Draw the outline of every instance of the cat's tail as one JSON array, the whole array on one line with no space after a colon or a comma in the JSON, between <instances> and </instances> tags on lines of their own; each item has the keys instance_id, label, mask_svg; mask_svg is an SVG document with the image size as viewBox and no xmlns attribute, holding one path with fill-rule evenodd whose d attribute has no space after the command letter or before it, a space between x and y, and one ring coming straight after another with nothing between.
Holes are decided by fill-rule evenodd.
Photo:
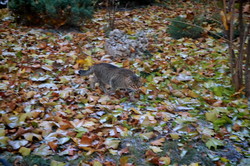
<instances>
[{"instance_id":1,"label":"cat's tail","mask_svg":"<svg viewBox=\"0 0 250 166\"><path fill-rule=\"evenodd\" d=\"M88 69L90 70L79 70L79 72L78 73L82 76L86 76L94 73L93 68Z\"/></svg>"}]
</instances>

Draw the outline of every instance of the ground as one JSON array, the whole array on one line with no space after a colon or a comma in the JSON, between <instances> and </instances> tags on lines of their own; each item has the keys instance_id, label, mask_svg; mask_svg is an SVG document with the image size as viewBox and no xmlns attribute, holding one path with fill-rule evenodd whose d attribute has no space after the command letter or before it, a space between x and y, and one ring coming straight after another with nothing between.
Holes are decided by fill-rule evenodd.
<instances>
[{"instance_id":1,"label":"ground","mask_svg":"<svg viewBox=\"0 0 250 166\"><path fill-rule=\"evenodd\" d=\"M103 17L107 11L101 10L96 12L91 22L86 22L80 31L55 29L46 29L38 27L29 27L17 24L9 17L4 16L0 22L0 123L0 143L1 155L15 165L80 165L130 165L226 165L242 165L249 162L249 111L242 91L235 92L231 85L227 47L223 39L214 38L205 32L201 38L195 39L186 38L174 39L166 32L171 19L178 15L185 15L205 9L208 14L213 13L213 8L208 5L194 4L188 2L169 6L151 6L130 10L116 12L116 28L123 30L129 34L134 34L138 31L145 31L149 40L148 54L137 58L103 58L105 54L104 45L106 37L107 17ZM133 70L138 75L143 78L144 84L136 95L137 102L131 102L123 91L118 91L115 95L109 96L105 95L98 87L94 90L89 88L89 77L79 77L76 71L104 61ZM202 28L217 31L218 25L204 21Z\"/></svg>"}]
</instances>

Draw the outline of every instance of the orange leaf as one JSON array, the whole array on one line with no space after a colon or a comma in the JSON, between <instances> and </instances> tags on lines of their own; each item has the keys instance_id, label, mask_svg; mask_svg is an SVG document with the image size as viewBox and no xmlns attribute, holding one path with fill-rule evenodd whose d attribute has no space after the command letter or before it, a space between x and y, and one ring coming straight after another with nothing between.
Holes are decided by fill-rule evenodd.
<instances>
[{"instance_id":1,"label":"orange leaf","mask_svg":"<svg viewBox=\"0 0 250 166\"><path fill-rule=\"evenodd\" d=\"M58 146L58 144L57 143L52 141L53 142L48 142L48 146L49 145L51 149L56 150Z\"/></svg>"},{"instance_id":2,"label":"orange leaf","mask_svg":"<svg viewBox=\"0 0 250 166\"><path fill-rule=\"evenodd\" d=\"M91 146L92 142L93 142L93 138L85 136L82 136L81 141L81 145L90 146Z\"/></svg>"}]
</instances>

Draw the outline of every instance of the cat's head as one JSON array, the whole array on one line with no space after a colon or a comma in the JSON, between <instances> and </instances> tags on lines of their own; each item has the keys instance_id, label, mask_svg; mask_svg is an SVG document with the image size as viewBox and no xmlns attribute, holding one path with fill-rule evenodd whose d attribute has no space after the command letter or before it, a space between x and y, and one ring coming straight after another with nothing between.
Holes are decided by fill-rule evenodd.
<instances>
[{"instance_id":1,"label":"cat's head","mask_svg":"<svg viewBox=\"0 0 250 166\"><path fill-rule=\"evenodd\" d=\"M135 90L139 89L142 85L142 81L141 78L135 75L133 75L128 79L130 79L129 82L129 86L131 89L135 89Z\"/></svg>"}]
</instances>

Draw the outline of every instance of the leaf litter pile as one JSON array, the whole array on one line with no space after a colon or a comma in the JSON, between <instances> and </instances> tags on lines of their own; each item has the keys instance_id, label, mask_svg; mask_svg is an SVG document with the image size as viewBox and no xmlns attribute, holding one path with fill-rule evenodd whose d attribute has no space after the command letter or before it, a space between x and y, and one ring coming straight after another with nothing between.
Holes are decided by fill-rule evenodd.
<instances>
[{"instance_id":1,"label":"leaf litter pile","mask_svg":"<svg viewBox=\"0 0 250 166\"><path fill-rule=\"evenodd\" d=\"M146 31L149 42L149 51L152 56L145 56L137 58L124 60L117 58L113 61L105 54L104 45L106 37L104 28L107 24L107 18L103 17L106 11L98 11L91 22L84 26L81 33L75 32L58 31L27 27L18 25L9 19L3 19L0 23L0 136L1 155L13 163L45 165L98 165L167 165L176 163L180 165L222 165L226 163L234 164L239 163L243 164L249 162L249 112L246 99L242 98L242 92L235 92L231 86L230 82L229 63L226 43L221 39L215 39L207 35L197 39L184 38L177 40L170 37L166 31L170 23L169 19L179 15L185 15L195 7L190 3L185 3L182 7L175 6L167 8L156 6L125 11L116 12L116 28L123 30L129 34L134 34L138 30ZM115 95L107 96L98 88L91 90L89 86L89 77L81 77L76 73L80 69L85 69L93 64L102 62L111 62L118 66L131 69L145 80L140 92L136 94L137 102L130 102L127 94L117 90ZM213 29L213 25L203 22L204 28Z\"/></svg>"}]
</instances>

